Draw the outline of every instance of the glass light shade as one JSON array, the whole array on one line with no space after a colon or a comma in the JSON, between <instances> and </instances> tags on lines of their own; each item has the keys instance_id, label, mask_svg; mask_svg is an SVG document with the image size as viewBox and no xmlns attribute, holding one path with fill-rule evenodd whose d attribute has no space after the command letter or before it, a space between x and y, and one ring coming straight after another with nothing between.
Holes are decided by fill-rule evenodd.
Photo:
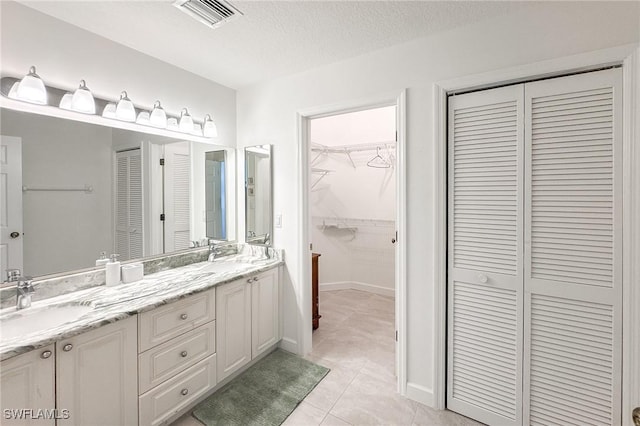
<instances>
[{"instance_id":1,"label":"glass light shade","mask_svg":"<svg viewBox=\"0 0 640 426\"><path fill-rule=\"evenodd\" d=\"M40 77L36 74L36 70L34 66L29 69L29 74L24 77L20 82L17 88L17 94L16 92L17 99L32 103L46 105L47 103L47 92L44 84Z\"/></svg>"},{"instance_id":2,"label":"glass light shade","mask_svg":"<svg viewBox=\"0 0 640 426\"><path fill-rule=\"evenodd\" d=\"M205 137L216 137L218 136L217 127L216 125L209 114L208 113L205 117L203 127L203 133Z\"/></svg>"},{"instance_id":3,"label":"glass light shade","mask_svg":"<svg viewBox=\"0 0 640 426\"><path fill-rule=\"evenodd\" d=\"M181 112L181 114L179 122L179 128L181 132L190 133L194 132L193 127L193 120L191 116L189 114L187 109L183 108Z\"/></svg>"},{"instance_id":4,"label":"glass light shade","mask_svg":"<svg viewBox=\"0 0 640 426\"><path fill-rule=\"evenodd\" d=\"M75 111L87 114L95 114L96 111L94 98L90 90L88 89L84 80L81 79L79 87L74 93L72 98L71 107Z\"/></svg>"},{"instance_id":5,"label":"glass light shade","mask_svg":"<svg viewBox=\"0 0 640 426\"><path fill-rule=\"evenodd\" d=\"M136 123L145 125L149 125L150 123L150 115L148 111L141 111L138 115L136 121Z\"/></svg>"},{"instance_id":6,"label":"glass light shade","mask_svg":"<svg viewBox=\"0 0 640 426\"><path fill-rule=\"evenodd\" d=\"M194 123L193 128L191 133L194 135L201 136L203 136L202 126L198 123Z\"/></svg>"},{"instance_id":7,"label":"glass light shade","mask_svg":"<svg viewBox=\"0 0 640 426\"><path fill-rule=\"evenodd\" d=\"M71 110L72 108L72 99L73 95L70 93L66 93L62 98L60 102L59 107L62 109Z\"/></svg>"},{"instance_id":8,"label":"glass light shade","mask_svg":"<svg viewBox=\"0 0 640 426\"><path fill-rule=\"evenodd\" d=\"M125 121L133 122L136 121L136 113L135 108L132 102L128 97L126 91L123 91L117 104L115 112L116 118Z\"/></svg>"},{"instance_id":9,"label":"glass light shade","mask_svg":"<svg viewBox=\"0 0 640 426\"><path fill-rule=\"evenodd\" d=\"M163 128L167 128L167 118L166 114L164 110L161 106L160 101L156 101L149 117L149 124L155 127Z\"/></svg>"},{"instance_id":10,"label":"glass light shade","mask_svg":"<svg viewBox=\"0 0 640 426\"><path fill-rule=\"evenodd\" d=\"M106 118L115 119L117 118L116 113L116 104L112 103L108 103L105 107L103 111L102 116Z\"/></svg>"},{"instance_id":11,"label":"glass light shade","mask_svg":"<svg viewBox=\"0 0 640 426\"><path fill-rule=\"evenodd\" d=\"M175 131L179 131L179 127L177 118L171 117L167 119L167 129Z\"/></svg>"},{"instance_id":12,"label":"glass light shade","mask_svg":"<svg viewBox=\"0 0 640 426\"><path fill-rule=\"evenodd\" d=\"M8 94L8 97L12 99L18 99L17 93L18 85L19 87L19 82L15 82L12 86Z\"/></svg>"}]
</instances>

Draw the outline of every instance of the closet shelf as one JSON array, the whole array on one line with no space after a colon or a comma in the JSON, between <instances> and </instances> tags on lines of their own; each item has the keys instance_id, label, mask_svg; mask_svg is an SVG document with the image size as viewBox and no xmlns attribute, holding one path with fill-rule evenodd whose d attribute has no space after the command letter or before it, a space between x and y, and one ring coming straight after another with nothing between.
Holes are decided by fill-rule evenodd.
<instances>
[{"instance_id":1,"label":"closet shelf","mask_svg":"<svg viewBox=\"0 0 640 426\"><path fill-rule=\"evenodd\" d=\"M314 182L312 183L311 188L312 189L327 175L334 172L335 171L326 169L318 168L312 168L312 174L317 175L319 175L318 176Z\"/></svg>"},{"instance_id":2,"label":"closet shelf","mask_svg":"<svg viewBox=\"0 0 640 426\"><path fill-rule=\"evenodd\" d=\"M389 150L391 149L395 149L396 143L395 141L387 141L385 142L367 144L357 144L334 146L329 146L317 143L312 143L311 151L318 153L311 161L312 165L316 164L319 159L324 155L331 154L342 154L346 155L355 170L356 165L350 153L369 151L378 151L382 148Z\"/></svg>"}]
</instances>

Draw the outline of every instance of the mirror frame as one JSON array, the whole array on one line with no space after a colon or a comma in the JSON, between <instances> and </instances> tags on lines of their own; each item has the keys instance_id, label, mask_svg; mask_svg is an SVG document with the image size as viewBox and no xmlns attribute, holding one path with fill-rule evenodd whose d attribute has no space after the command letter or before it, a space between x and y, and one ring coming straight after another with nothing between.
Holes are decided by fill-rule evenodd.
<instances>
[{"instance_id":1,"label":"mirror frame","mask_svg":"<svg viewBox=\"0 0 640 426\"><path fill-rule=\"evenodd\" d=\"M262 144L260 145L246 146L243 151L244 163L244 188L245 196L244 198L245 204L244 208L245 212L245 225L244 234L245 242L252 245L270 247L274 246L273 245L274 215L273 210L274 203L273 198L273 144ZM251 240L251 238L258 239L258 237L249 237L247 229L248 221L248 196L248 178L247 155L250 149L255 147L259 147L267 149L269 154L269 198L268 196L269 204L268 210L269 214L268 238L267 242L260 243L255 240Z\"/></svg>"}]
</instances>

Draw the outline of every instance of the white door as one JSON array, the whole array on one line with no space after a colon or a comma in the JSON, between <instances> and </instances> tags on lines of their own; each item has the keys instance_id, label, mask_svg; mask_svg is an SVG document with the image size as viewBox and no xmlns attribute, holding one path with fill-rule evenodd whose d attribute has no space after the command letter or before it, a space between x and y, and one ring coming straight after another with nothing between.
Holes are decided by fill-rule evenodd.
<instances>
[{"instance_id":1,"label":"white door","mask_svg":"<svg viewBox=\"0 0 640 426\"><path fill-rule=\"evenodd\" d=\"M523 112L524 89L521 84L507 87L451 97L449 101L449 158L448 311L447 407L488 424L521 425L522 410L523 264L522 260Z\"/></svg>"},{"instance_id":2,"label":"white door","mask_svg":"<svg viewBox=\"0 0 640 426\"><path fill-rule=\"evenodd\" d=\"M165 253L190 248L190 208L190 183L191 165L189 146L188 142L165 144L164 173L164 189L165 237Z\"/></svg>"},{"instance_id":3,"label":"white door","mask_svg":"<svg viewBox=\"0 0 640 426\"><path fill-rule=\"evenodd\" d=\"M252 324L252 358L254 358L268 349L279 340L279 290L278 269L273 269L257 276L255 281L252 284L251 294L252 306L251 318Z\"/></svg>"},{"instance_id":4,"label":"white door","mask_svg":"<svg viewBox=\"0 0 640 426\"><path fill-rule=\"evenodd\" d=\"M138 425L137 315L67 339L56 342L56 396L57 408L69 410L70 418L58 420L57 425L99 426L124 425Z\"/></svg>"},{"instance_id":5,"label":"white door","mask_svg":"<svg viewBox=\"0 0 640 426\"><path fill-rule=\"evenodd\" d=\"M527 154L525 264L525 401L524 424L540 424L587 425L620 424L621 420L622 222L622 72L620 68L526 84L526 150Z\"/></svg>"},{"instance_id":6,"label":"white door","mask_svg":"<svg viewBox=\"0 0 640 426\"><path fill-rule=\"evenodd\" d=\"M252 356L251 317L251 285L241 279L230 283L216 287L216 332L217 372L219 382L249 362Z\"/></svg>"},{"instance_id":7,"label":"white door","mask_svg":"<svg viewBox=\"0 0 640 426\"><path fill-rule=\"evenodd\" d=\"M120 256L120 260L127 260L140 258L144 256L143 202L142 179L142 166L140 149L116 152L115 219L115 250Z\"/></svg>"},{"instance_id":8,"label":"white door","mask_svg":"<svg viewBox=\"0 0 640 426\"><path fill-rule=\"evenodd\" d=\"M0 282L6 278L6 269L18 269L23 270L23 258L22 187L22 157L21 138L5 136L0 136L0 267Z\"/></svg>"}]
</instances>

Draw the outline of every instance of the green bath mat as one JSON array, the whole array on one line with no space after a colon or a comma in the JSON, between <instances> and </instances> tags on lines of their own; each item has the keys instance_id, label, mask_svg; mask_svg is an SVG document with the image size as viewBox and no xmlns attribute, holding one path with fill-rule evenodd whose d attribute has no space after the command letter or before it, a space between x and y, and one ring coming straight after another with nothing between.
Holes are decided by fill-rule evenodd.
<instances>
[{"instance_id":1,"label":"green bath mat","mask_svg":"<svg viewBox=\"0 0 640 426\"><path fill-rule=\"evenodd\" d=\"M257 363L207 399L196 406L193 412L194 416L208 426L218 425L223 426L269 426L282 424L296 407L328 373L329 369L318 365L282 350L278 349Z\"/></svg>"}]
</instances>

